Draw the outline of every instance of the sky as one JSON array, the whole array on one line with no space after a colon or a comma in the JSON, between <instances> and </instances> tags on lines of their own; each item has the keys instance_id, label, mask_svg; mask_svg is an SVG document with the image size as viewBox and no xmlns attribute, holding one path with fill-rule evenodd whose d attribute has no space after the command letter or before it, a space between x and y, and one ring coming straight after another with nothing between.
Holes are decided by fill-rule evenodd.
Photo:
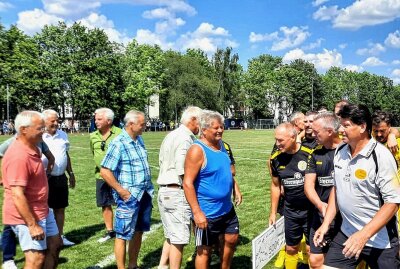
<instances>
[{"instance_id":1,"label":"sky","mask_svg":"<svg viewBox=\"0 0 400 269\"><path fill-rule=\"evenodd\" d=\"M309 0L179 0L0 0L0 22L6 27L15 24L28 35L33 35L38 32L47 24L57 24L59 20L71 24L77 20L89 28L102 28L108 35L110 40L127 44L134 38L141 44L157 44L164 49L171 49L184 52L187 48L200 48L210 56L219 48L231 47L240 56L240 62L246 70L249 60L263 54L268 54L283 57L284 63L289 63L293 60L299 58L312 62L321 74L325 73L330 67L335 66L358 72L366 71L391 78L396 84L400 84L400 0Z\"/></svg>"}]
</instances>

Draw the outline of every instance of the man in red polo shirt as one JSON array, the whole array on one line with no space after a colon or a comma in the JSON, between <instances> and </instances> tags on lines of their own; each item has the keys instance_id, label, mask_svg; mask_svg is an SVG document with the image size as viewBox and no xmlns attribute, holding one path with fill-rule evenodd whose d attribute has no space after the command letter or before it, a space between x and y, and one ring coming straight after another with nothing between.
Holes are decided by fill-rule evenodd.
<instances>
[{"instance_id":1,"label":"man in red polo shirt","mask_svg":"<svg viewBox=\"0 0 400 269\"><path fill-rule=\"evenodd\" d=\"M25 268L56 268L58 257L61 241L55 221L53 212L49 210L47 203L48 195L48 185L45 170L41 160L41 153L39 149L36 145L41 141L44 128L44 122L42 113L34 111L25 111L18 114L15 121L16 129L18 133L16 140L10 146L3 158L2 171L4 188L3 217L3 224L10 225L17 236L18 236L21 248L25 256Z\"/></svg>"}]
</instances>

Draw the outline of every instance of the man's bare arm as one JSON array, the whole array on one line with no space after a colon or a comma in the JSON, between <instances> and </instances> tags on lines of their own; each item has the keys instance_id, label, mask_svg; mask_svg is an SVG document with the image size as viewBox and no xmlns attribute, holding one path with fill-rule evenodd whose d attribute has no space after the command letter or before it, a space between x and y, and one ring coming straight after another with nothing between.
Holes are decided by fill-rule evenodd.
<instances>
[{"instance_id":1,"label":"man's bare arm","mask_svg":"<svg viewBox=\"0 0 400 269\"><path fill-rule=\"evenodd\" d=\"M316 179L317 177L315 173L309 173L305 174L305 181L304 190L305 194L312 204L320 211L323 216L325 216L327 207L327 203L322 202L320 198L315 190L315 185Z\"/></svg>"},{"instance_id":2,"label":"man's bare arm","mask_svg":"<svg viewBox=\"0 0 400 269\"><path fill-rule=\"evenodd\" d=\"M276 221L276 217L278 206L279 201L281 194L279 178L274 176L272 176L271 179L271 204L269 220L269 225L275 225Z\"/></svg>"},{"instance_id":3,"label":"man's bare arm","mask_svg":"<svg viewBox=\"0 0 400 269\"><path fill-rule=\"evenodd\" d=\"M43 230L37 223L24 193L25 188L20 186L11 186L11 188L12 198L18 212L21 216L28 228L31 236L33 240L42 240L45 238L45 234Z\"/></svg>"},{"instance_id":4,"label":"man's bare arm","mask_svg":"<svg viewBox=\"0 0 400 269\"><path fill-rule=\"evenodd\" d=\"M198 228L205 229L207 226L207 220L198 203L197 197L194 186L194 183L203 163L204 158L202 149L198 146L194 145L188 151L185 161L184 175L183 186L186 198L190 206L193 213L194 220Z\"/></svg>"}]
</instances>

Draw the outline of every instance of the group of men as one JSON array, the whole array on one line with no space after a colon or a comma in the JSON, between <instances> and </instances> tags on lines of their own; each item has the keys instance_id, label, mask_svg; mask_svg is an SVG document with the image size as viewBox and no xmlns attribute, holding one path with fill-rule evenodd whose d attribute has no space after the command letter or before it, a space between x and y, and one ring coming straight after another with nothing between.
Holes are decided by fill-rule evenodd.
<instances>
[{"instance_id":1,"label":"group of men","mask_svg":"<svg viewBox=\"0 0 400 269\"><path fill-rule=\"evenodd\" d=\"M378 111L371 115L367 107L342 101L335 108L335 113L327 112L311 112L302 117L296 114L290 123L284 123L278 126L275 131L276 149L271 156L270 165L272 178L271 185L271 208L269 220L270 225L275 225L279 201L282 196L284 200L283 212L286 242L284 264L287 269L297 268L301 241L304 235L307 246L304 255L309 253L309 264L311 268L356 268L363 261L371 268L400 268L398 231L396 216L400 201L400 189L398 167L400 159L398 149L400 145L398 130L391 128L391 119L389 113Z\"/></svg>"},{"instance_id":2,"label":"group of men","mask_svg":"<svg viewBox=\"0 0 400 269\"><path fill-rule=\"evenodd\" d=\"M166 136L160 150L160 164L158 201L166 239L164 246L159 268L181 268L183 246L189 243L191 222L195 223L196 245L196 268L207 268L210 254L215 246L220 249L221 267L226 269L230 267L239 233L239 223L231 199L233 193L237 204L241 203L240 189L234 179L234 161L229 145L222 141L224 119L218 112L203 110L197 107L189 107L183 112L180 126ZM25 256L25 268L56 268L58 261L58 257L61 246L74 244L63 236L65 209L68 205L68 181L71 188L75 187L75 179L68 153L69 145L67 135L58 128L58 114L52 110L47 110L42 113L34 111L25 111L18 114L16 118L17 135L6 143L6 152L2 159L2 175L4 187L3 222L10 232L16 234ZM97 241L101 243L115 237L114 251L118 268L126 268L126 244L128 241L128 269L139 268L137 262L142 240L142 234L150 229L152 198L154 193L147 153L142 135L146 126L144 113L132 110L125 115L123 129L113 126L114 112L107 108L100 108L95 111L95 122L97 130L90 134L90 148L95 162L96 194L97 205L101 207L106 230L104 236ZM13 243L6 243L16 237L12 234L4 240L5 233L3 233L3 247L11 247L10 254L11 258L3 264L3 268L16 268L12 259L15 254L15 239ZM116 205L114 217L112 205ZM197 139L199 132L202 136Z\"/></svg>"}]
</instances>

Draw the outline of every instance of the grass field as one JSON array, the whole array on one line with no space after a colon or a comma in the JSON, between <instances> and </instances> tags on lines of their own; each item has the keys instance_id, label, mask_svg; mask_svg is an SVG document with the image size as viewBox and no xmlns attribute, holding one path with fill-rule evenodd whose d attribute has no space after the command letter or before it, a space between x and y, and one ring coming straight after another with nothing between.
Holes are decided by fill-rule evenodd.
<instances>
[{"instance_id":1,"label":"grass field","mask_svg":"<svg viewBox=\"0 0 400 269\"><path fill-rule=\"evenodd\" d=\"M70 191L70 205L66 211L65 235L72 241L77 243L75 246L63 249L60 255L60 263L59 268L66 269L79 269L100 268L115 268L115 261L109 256L113 254L113 241L102 244L96 243L104 231L100 209L96 207L95 198L94 164L89 149L89 138L87 134L83 135L78 134L69 136L71 144L70 156L77 181L76 189ZM240 186L243 196L243 203L235 209L239 217L241 233L240 242L234 257L232 268L251 268L251 240L266 228L269 214L269 185L270 179L266 167L266 162L268 158L274 141L272 131L235 131L224 132L224 140L231 144L236 161L237 174L236 179ZM145 238L140 252L139 263L145 268L157 268L164 238L160 220L156 199L153 199L153 205L152 224L157 228ZM160 144L166 133L160 132L156 133L145 133L144 138L149 154L149 160L152 171L152 179L155 184L158 174L158 157ZM193 242L185 248L182 268L194 268L191 263L186 263L186 259L193 253L194 247ZM24 261L22 252L18 251L16 259L18 267L21 268ZM0 142L5 140L8 136L0 136ZM274 268L271 264L265 268Z\"/></svg>"}]
</instances>

